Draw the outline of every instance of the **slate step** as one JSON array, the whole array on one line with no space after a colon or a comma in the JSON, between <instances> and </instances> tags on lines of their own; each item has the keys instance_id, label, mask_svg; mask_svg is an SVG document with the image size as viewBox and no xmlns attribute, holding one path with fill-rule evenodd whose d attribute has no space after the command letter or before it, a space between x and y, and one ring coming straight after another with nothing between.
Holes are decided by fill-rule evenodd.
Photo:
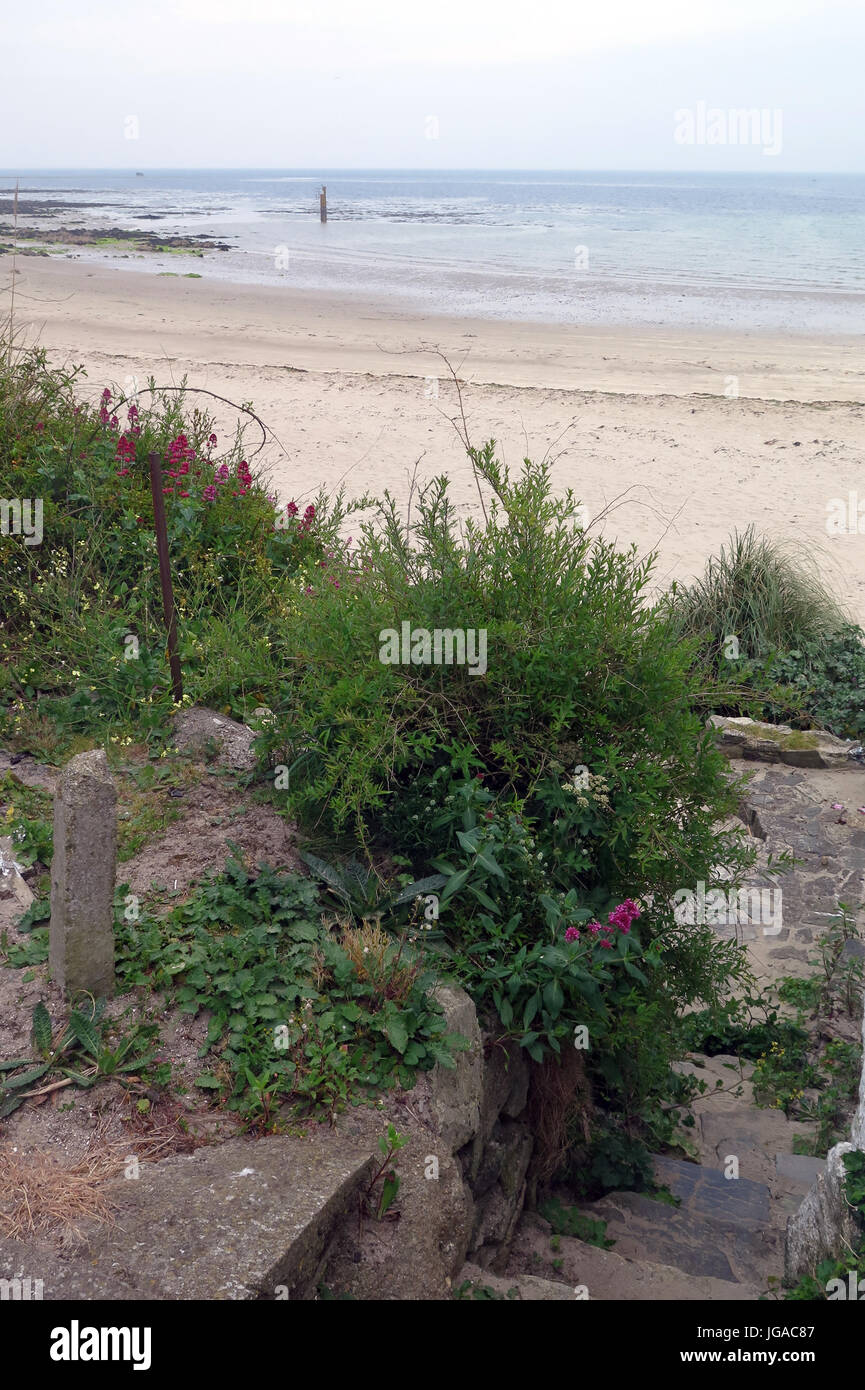
<instances>
[{"instance_id":1,"label":"slate step","mask_svg":"<svg viewBox=\"0 0 865 1390\"><path fill-rule=\"evenodd\" d=\"M525 1279L535 1279L538 1284L557 1283L567 1291L554 1297L577 1299L577 1291L585 1289L590 1301L708 1301L757 1300L764 1286L687 1272L673 1266L640 1257L627 1257L618 1249L604 1250L570 1237L561 1236L554 1251L551 1247L551 1228L537 1214L527 1213L521 1221L505 1272L498 1280L488 1272L466 1267L459 1277L477 1279L506 1294L509 1288L516 1287L520 1299L545 1299L554 1296L530 1286L527 1293L522 1290Z\"/></svg>"},{"instance_id":2,"label":"slate step","mask_svg":"<svg viewBox=\"0 0 865 1390\"><path fill-rule=\"evenodd\" d=\"M607 1237L615 1241L615 1253L626 1258L671 1266L687 1275L765 1287L766 1278L783 1263L783 1231L771 1224L768 1186L746 1179L726 1179L722 1172L673 1159L656 1158L656 1178L682 1201L674 1207L644 1194L624 1192L608 1195L585 1208L587 1214L607 1221Z\"/></svg>"},{"instance_id":3,"label":"slate step","mask_svg":"<svg viewBox=\"0 0 865 1390\"><path fill-rule=\"evenodd\" d=\"M676 1197L680 1198L683 1206L706 1218L762 1230L768 1224L770 1207L769 1189L765 1184L741 1177L735 1179L727 1178L723 1172L697 1164L657 1155L654 1165L657 1182L667 1187Z\"/></svg>"},{"instance_id":4,"label":"slate step","mask_svg":"<svg viewBox=\"0 0 865 1390\"><path fill-rule=\"evenodd\" d=\"M803 1193L810 1190L817 1177L826 1170L826 1159L786 1153L778 1153L775 1157L777 1175L788 1184L798 1187Z\"/></svg>"}]
</instances>

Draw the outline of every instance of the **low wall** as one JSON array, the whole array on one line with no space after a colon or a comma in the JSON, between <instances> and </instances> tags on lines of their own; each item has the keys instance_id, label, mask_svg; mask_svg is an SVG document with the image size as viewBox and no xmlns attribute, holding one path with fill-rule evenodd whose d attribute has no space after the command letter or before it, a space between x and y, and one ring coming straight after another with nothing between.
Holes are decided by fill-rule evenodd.
<instances>
[{"instance_id":1,"label":"low wall","mask_svg":"<svg viewBox=\"0 0 865 1390\"><path fill-rule=\"evenodd\" d=\"M468 1049L456 1055L455 1069L439 1067L420 1077L412 1090L387 1101L384 1112L360 1108L337 1122L348 1138L373 1125L380 1134L385 1118L393 1123L409 1141L394 1162L400 1181L397 1221L359 1223L355 1214L346 1217L331 1250L322 1281L338 1296L344 1293L358 1299L436 1300L450 1297L451 1286L466 1260L491 1271L503 1267L523 1208L533 1140L527 1118L530 1068L524 1052L515 1043L501 1044L482 1028L472 999L461 989L443 986L435 992L444 1009L448 1031L462 1034L469 1042Z\"/></svg>"},{"instance_id":2,"label":"low wall","mask_svg":"<svg viewBox=\"0 0 865 1390\"><path fill-rule=\"evenodd\" d=\"M851 1141L836 1145L828 1152L826 1170L818 1176L799 1208L788 1220L785 1247L785 1278L788 1283L796 1283L803 1275L814 1275L821 1260L841 1258L859 1243L861 1233L844 1194L844 1155L853 1150L865 1151L865 1012L863 1012L862 1040L863 1046L863 1065L860 1081L858 1107L851 1125Z\"/></svg>"}]
</instances>

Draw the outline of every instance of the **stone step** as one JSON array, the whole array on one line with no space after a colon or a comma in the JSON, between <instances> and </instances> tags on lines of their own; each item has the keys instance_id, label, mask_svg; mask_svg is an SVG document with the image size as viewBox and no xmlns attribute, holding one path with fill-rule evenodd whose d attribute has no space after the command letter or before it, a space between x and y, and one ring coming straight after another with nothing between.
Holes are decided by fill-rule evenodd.
<instances>
[{"instance_id":1,"label":"stone step","mask_svg":"<svg viewBox=\"0 0 865 1390\"><path fill-rule=\"evenodd\" d=\"M763 1229L769 1218L769 1188L763 1183L742 1177L730 1179L717 1169L658 1155L654 1162L656 1180L679 1198L683 1207L709 1219L732 1223L750 1228Z\"/></svg>"},{"instance_id":2,"label":"stone step","mask_svg":"<svg viewBox=\"0 0 865 1390\"><path fill-rule=\"evenodd\" d=\"M783 1231L771 1222L768 1186L745 1179L727 1179L720 1171L677 1160L658 1157L655 1164L657 1179L681 1200L677 1207L638 1192L611 1193L584 1209L589 1215L607 1221L607 1237L615 1241L615 1252L628 1259L668 1265L690 1276L763 1286L768 1275L779 1270L783 1257Z\"/></svg>"},{"instance_id":3,"label":"stone step","mask_svg":"<svg viewBox=\"0 0 865 1390\"><path fill-rule=\"evenodd\" d=\"M568 1292L555 1297L585 1298L584 1288L590 1300L613 1301L667 1300L696 1301L757 1300L764 1288L758 1283L743 1283L702 1274L694 1274L648 1257L627 1257L617 1249L604 1250L563 1235L552 1249L550 1225L534 1213L524 1215L514 1242L505 1273L500 1277L505 1292L516 1285L520 1299L549 1296L532 1288L527 1295L523 1291L523 1280L536 1279L538 1284L556 1283ZM498 1288L488 1271L480 1271L474 1278ZM464 1269L461 1278L470 1277Z\"/></svg>"},{"instance_id":4,"label":"stone step","mask_svg":"<svg viewBox=\"0 0 865 1390\"><path fill-rule=\"evenodd\" d=\"M777 1153L775 1157L776 1171L779 1178L787 1186L796 1188L804 1193L810 1189L818 1176L826 1170L826 1159L809 1156L786 1153Z\"/></svg>"},{"instance_id":5,"label":"stone step","mask_svg":"<svg viewBox=\"0 0 865 1390\"><path fill-rule=\"evenodd\" d=\"M93 1230L74 1246L60 1251L46 1243L0 1241L0 1271L37 1268L42 1274L45 1300L230 1300L313 1297L325 1252L335 1227L376 1164L370 1148L333 1143L327 1131L304 1138L276 1136L255 1140L237 1139L151 1164L141 1164L138 1179L119 1179L104 1186L103 1193L115 1206L113 1223Z\"/></svg>"}]
</instances>

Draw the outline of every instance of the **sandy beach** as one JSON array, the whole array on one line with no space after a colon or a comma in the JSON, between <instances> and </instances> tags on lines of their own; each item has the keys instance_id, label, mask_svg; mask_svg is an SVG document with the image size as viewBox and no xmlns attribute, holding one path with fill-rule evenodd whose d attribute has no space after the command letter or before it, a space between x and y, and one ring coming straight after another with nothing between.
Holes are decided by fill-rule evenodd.
<instances>
[{"instance_id":1,"label":"sandy beach","mask_svg":"<svg viewBox=\"0 0 865 1390\"><path fill-rule=\"evenodd\" d=\"M352 494L385 490L404 498L415 463L419 478L448 472L455 500L470 512L478 499L453 422L459 405L444 357L458 373L472 442L496 438L502 458L514 466L527 454L552 458L557 486L573 488L593 516L614 503L604 523L605 534L659 553L656 582L693 577L734 528L750 524L821 551L830 580L857 620L865 623L865 516L860 536L852 519L845 534L827 535L827 508L865 487L862 465L862 404L865 397L865 347L861 339L563 326L430 316L369 301L208 278L194 279L123 270L79 259L19 258L15 285L15 323L20 337L48 348L53 360L85 364L88 391L113 383L125 395L154 376L158 385L188 384L253 406L273 434L262 459L283 501L344 482ZM235 412L204 396L223 428L234 424ZM2 256L0 280L8 286L12 257Z\"/></svg>"}]
</instances>

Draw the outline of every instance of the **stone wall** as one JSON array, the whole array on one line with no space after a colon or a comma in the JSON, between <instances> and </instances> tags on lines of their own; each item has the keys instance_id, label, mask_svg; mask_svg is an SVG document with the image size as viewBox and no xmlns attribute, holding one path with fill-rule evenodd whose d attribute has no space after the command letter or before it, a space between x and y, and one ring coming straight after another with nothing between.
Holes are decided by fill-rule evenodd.
<instances>
[{"instance_id":1,"label":"stone wall","mask_svg":"<svg viewBox=\"0 0 865 1390\"><path fill-rule=\"evenodd\" d=\"M829 1152L825 1171L818 1176L799 1208L788 1220L785 1247L785 1279L793 1284L806 1274L813 1275L822 1259L841 1257L858 1244L861 1234L844 1194L844 1155L853 1150L865 1150L865 1013L863 1013L862 1037L863 1047L863 1066L860 1078L859 1103L851 1126L851 1141L836 1145Z\"/></svg>"},{"instance_id":2,"label":"stone wall","mask_svg":"<svg viewBox=\"0 0 865 1390\"><path fill-rule=\"evenodd\" d=\"M473 1001L463 990L448 986L435 992L445 1011L447 1031L463 1034L470 1046L457 1055L455 1069L439 1067L420 1077L414 1089L387 1103L385 1114L361 1108L338 1120L338 1128L356 1140L361 1129L379 1135L385 1116L409 1139L394 1165L401 1179L398 1222L366 1222L361 1230L355 1213L348 1214L333 1243L323 1279L335 1295L348 1294L357 1299L445 1299L467 1258L485 1270L503 1269L523 1207L533 1141L527 1118L530 1072L525 1055L516 1044L501 1045L480 1025Z\"/></svg>"}]
</instances>

